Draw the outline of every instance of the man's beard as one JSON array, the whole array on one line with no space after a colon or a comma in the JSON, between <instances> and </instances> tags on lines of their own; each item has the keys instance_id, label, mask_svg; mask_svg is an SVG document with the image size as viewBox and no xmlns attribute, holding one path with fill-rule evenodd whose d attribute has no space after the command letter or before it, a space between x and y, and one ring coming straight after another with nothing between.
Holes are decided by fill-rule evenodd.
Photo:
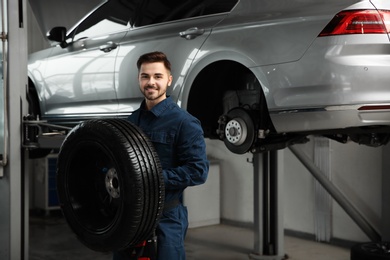
<instances>
[{"instance_id":1,"label":"man's beard","mask_svg":"<svg viewBox=\"0 0 390 260\"><path fill-rule=\"evenodd\" d=\"M161 93L157 96L156 97L150 96L146 94L147 90L147 89L151 88L157 90L158 90L158 88L150 87L146 87L146 90L144 90L144 95L147 100L152 101L156 100L160 98L166 94L166 91L165 91Z\"/></svg>"}]
</instances>

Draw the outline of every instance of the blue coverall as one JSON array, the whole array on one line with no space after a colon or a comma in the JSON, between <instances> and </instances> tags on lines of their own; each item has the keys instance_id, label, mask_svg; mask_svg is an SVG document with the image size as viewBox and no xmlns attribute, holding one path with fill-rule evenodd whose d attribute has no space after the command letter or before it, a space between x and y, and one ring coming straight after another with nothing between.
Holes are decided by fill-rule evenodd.
<instances>
[{"instance_id":1,"label":"blue coverall","mask_svg":"<svg viewBox=\"0 0 390 260\"><path fill-rule=\"evenodd\" d=\"M182 204L183 200L183 192L186 187L202 184L206 181L208 173L209 165L206 155L206 148L202 129L200 123L197 119L181 108L173 101L171 97L167 97L166 99L156 105L149 111L145 110L145 103L143 102L138 110L137 110L127 119L140 127L150 139L154 146L161 162L163 173L165 188L165 207L156 231L158 251L157 250L158 260L185 260L185 254L184 241L188 226L188 219L187 208Z\"/></svg>"}]
</instances>

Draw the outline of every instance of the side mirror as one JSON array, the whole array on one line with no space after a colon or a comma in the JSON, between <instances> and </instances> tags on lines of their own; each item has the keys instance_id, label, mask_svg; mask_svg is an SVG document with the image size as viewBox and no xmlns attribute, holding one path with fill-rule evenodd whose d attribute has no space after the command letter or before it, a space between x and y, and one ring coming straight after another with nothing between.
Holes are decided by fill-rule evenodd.
<instances>
[{"instance_id":1,"label":"side mirror","mask_svg":"<svg viewBox=\"0 0 390 260\"><path fill-rule=\"evenodd\" d=\"M66 33L67 31L65 27L53 27L48 33L47 31L46 37L51 41L59 42L61 47L64 48L67 46L66 39Z\"/></svg>"}]
</instances>

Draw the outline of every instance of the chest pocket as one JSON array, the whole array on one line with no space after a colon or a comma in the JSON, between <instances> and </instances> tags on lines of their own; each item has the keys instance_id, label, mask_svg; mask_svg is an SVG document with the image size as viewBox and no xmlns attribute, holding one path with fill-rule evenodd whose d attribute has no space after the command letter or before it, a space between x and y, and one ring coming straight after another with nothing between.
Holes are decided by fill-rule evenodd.
<instances>
[{"instance_id":1,"label":"chest pocket","mask_svg":"<svg viewBox=\"0 0 390 260\"><path fill-rule=\"evenodd\" d=\"M158 155L163 169L174 167L177 160L174 150L175 148L174 142L175 138L175 134L174 133L164 132L146 132L154 146Z\"/></svg>"},{"instance_id":2,"label":"chest pocket","mask_svg":"<svg viewBox=\"0 0 390 260\"><path fill-rule=\"evenodd\" d=\"M175 136L174 133L162 132L147 132L146 134L149 136L150 140L154 143L169 144L173 144Z\"/></svg>"}]
</instances>

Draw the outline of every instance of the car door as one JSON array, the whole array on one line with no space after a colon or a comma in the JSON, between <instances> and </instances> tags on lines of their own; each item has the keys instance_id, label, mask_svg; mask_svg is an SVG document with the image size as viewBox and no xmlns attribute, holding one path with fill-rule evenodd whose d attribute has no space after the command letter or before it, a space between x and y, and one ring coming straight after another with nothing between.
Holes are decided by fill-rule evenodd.
<instances>
[{"instance_id":1,"label":"car door","mask_svg":"<svg viewBox=\"0 0 390 260\"><path fill-rule=\"evenodd\" d=\"M136 17L133 18L134 24L122 42L118 55L115 68L115 86L118 98L120 115L127 115L136 109L143 98L138 85L138 74L136 63L139 57L145 53L155 51L162 51L167 55L172 65L173 82L169 90L168 94L176 98L178 97L188 70L193 60L214 26L223 19L234 6L238 0L211 0L207 1L191 0L182 1L172 0L150 0L140 7Z\"/></svg>"},{"instance_id":2,"label":"car door","mask_svg":"<svg viewBox=\"0 0 390 260\"><path fill-rule=\"evenodd\" d=\"M46 61L46 67L43 73L44 82L43 87L44 109L46 118L61 118L66 114L67 118L75 118L82 119L86 117L107 116L115 114L118 106L114 84L114 66L119 44L130 27L129 19L131 10L120 0L112 0L104 3L98 7L67 33L68 41L62 48L57 47Z\"/></svg>"}]
</instances>

